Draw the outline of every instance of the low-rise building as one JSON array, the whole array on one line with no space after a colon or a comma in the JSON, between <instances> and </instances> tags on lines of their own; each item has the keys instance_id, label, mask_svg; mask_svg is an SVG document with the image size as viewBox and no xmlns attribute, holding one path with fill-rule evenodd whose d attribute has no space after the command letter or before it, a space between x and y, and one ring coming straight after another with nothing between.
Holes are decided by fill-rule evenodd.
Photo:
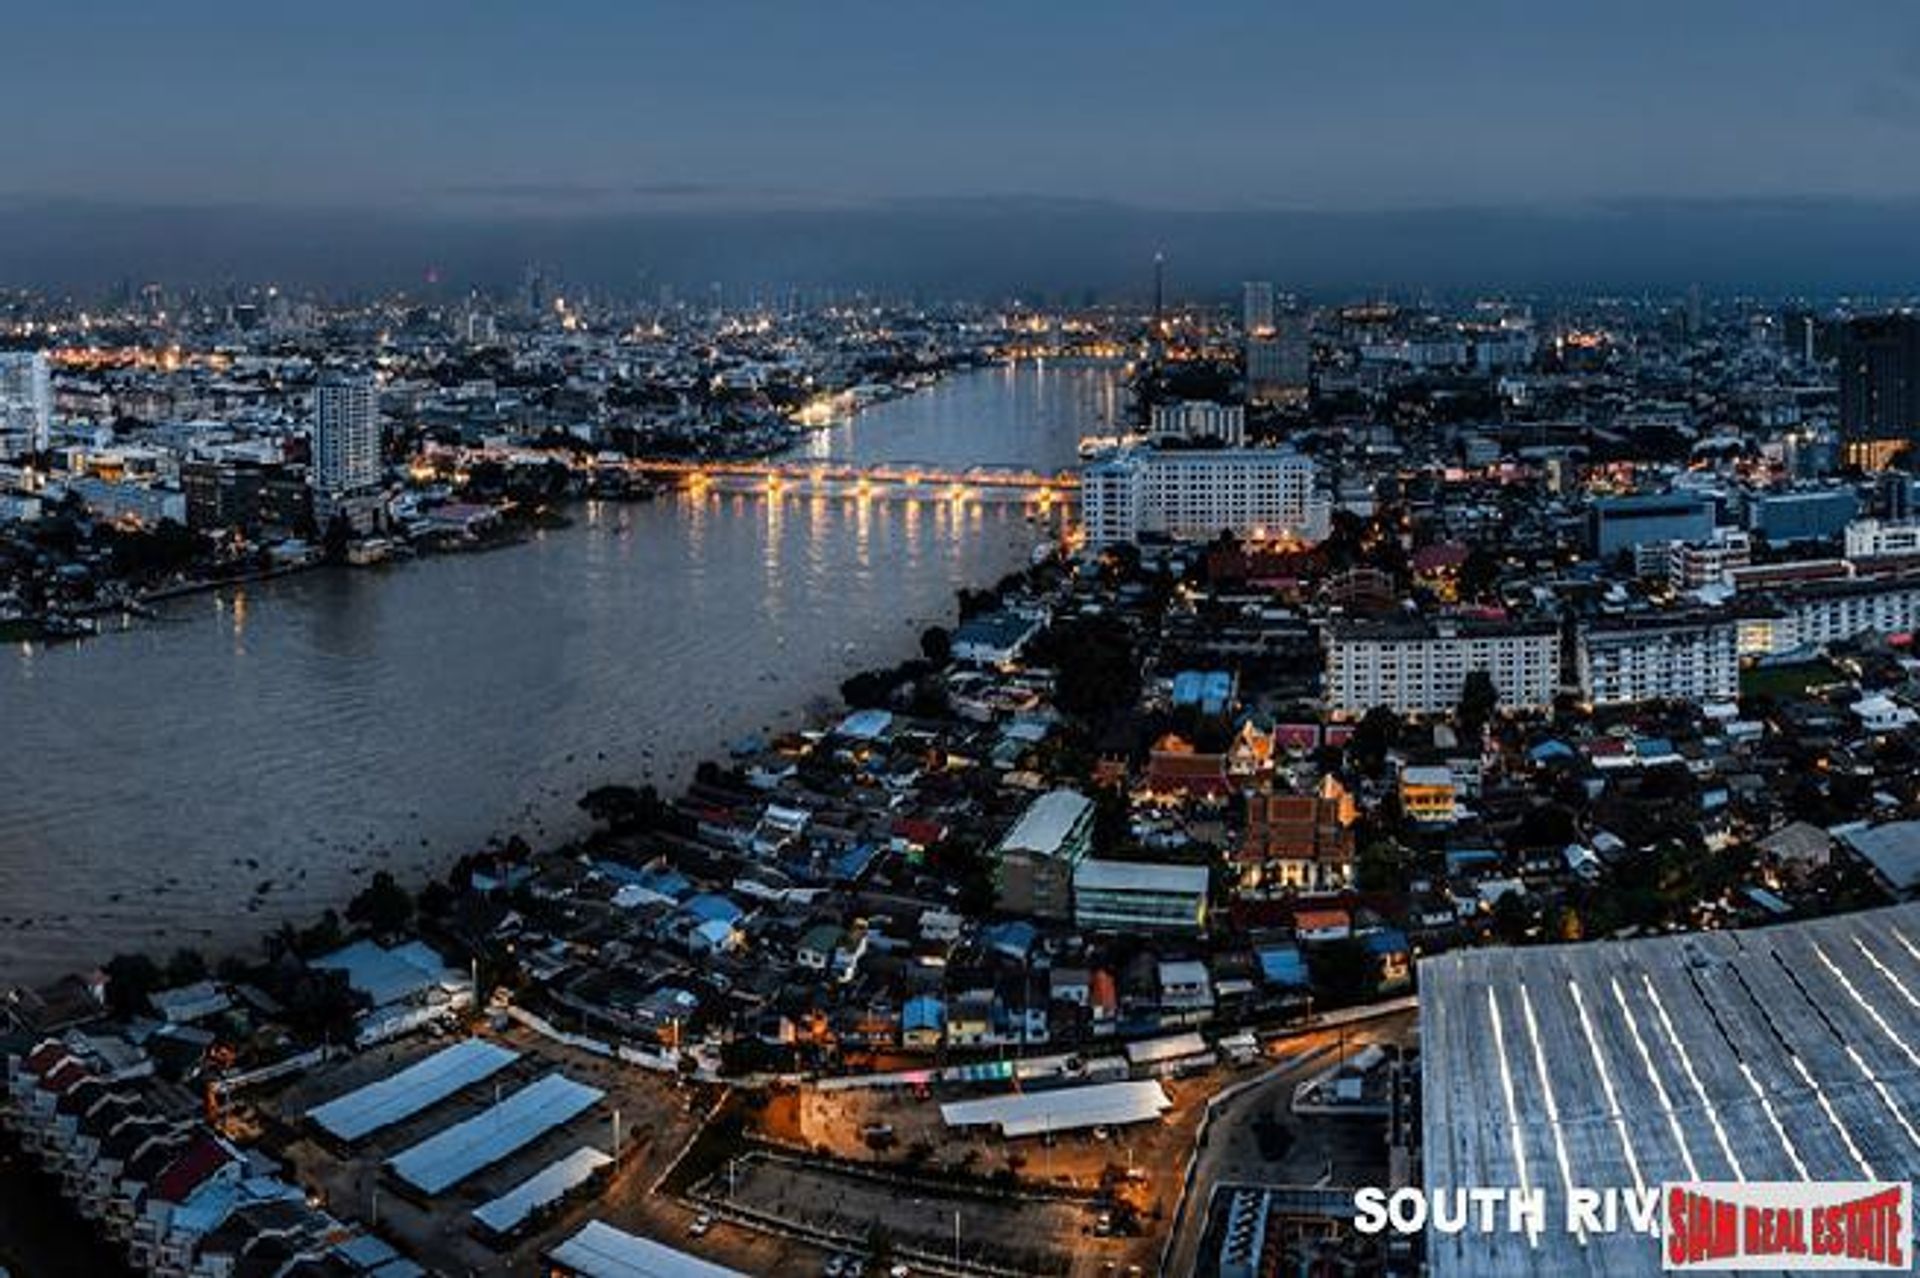
<instances>
[{"instance_id":1,"label":"low-rise building","mask_svg":"<svg viewBox=\"0 0 1920 1278\"><path fill-rule=\"evenodd\" d=\"M1062 789L1050 792L1035 799L1001 841L996 852L996 885L999 907L1012 913L1059 919L1071 918L1074 871L1090 851L1095 805L1076 791Z\"/></svg>"},{"instance_id":2,"label":"low-rise building","mask_svg":"<svg viewBox=\"0 0 1920 1278\"><path fill-rule=\"evenodd\" d=\"M1078 866L1073 876L1074 922L1087 930L1116 932L1167 931L1195 933L1204 930L1207 914L1209 874L1206 866L1088 859Z\"/></svg>"}]
</instances>

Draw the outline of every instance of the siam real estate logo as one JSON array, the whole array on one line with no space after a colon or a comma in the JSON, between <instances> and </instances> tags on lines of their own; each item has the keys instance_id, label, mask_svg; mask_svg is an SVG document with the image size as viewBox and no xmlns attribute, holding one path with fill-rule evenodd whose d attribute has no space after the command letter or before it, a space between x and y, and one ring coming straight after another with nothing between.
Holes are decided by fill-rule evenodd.
<instances>
[{"instance_id":1,"label":"siam real estate logo","mask_svg":"<svg viewBox=\"0 0 1920 1278\"><path fill-rule=\"evenodd\" d=\"M1362 1233L1524 1234L1533 1245L1552 1229L1577 1236L1582 1245L1609 1235L1639 1235L1660 1249L1662 1267L1670 1271L1912 1272L1915 1261L1911 1183L1817 1181L1813 1182L1677 1182L1638 1190L1581 1187L1571 1190L1557 1219L1549 1212L1549 1194L1541 1186L1439 1190L1362 1188L1355 1193L1355 1228Z\"/></svg>"},{"instance_id":2,"label":"siam real estate logo","mask_svg":"<svg viewBox=\"0 0 1920 1278\"><path fill-rule=\"evenodd\" d=\"M1663 1260L1668 1271L1800 1270L1909 1272L1913 1266L1911 1185L1904 1182L1699 1182L1663 1186L1664 1214Z\"/></svg>"}]
</instances>

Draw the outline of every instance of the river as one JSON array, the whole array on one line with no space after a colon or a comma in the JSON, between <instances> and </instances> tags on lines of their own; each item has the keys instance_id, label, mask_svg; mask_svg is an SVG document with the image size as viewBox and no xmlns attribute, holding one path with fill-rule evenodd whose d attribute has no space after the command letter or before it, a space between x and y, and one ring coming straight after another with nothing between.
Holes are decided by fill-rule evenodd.
<instances>
[{"instance_id":1,"label":"river","mask_svg":"<svg viewBox=\"0 0 1920 1278\"><path fill-rule=\"evenodd\" d=\"M575 799L601 781L683 784L699 759L722 754L726 741L795 724L849 673L911 655L925 626L952 621L954 592L1020 567L1050 527L1014 505L823 498L794 493L778 498L734 493L680 494L640 504L581 504L573 525L494 552L431 558L367 570L324 570L168 603L160 618L74 646L12 645L0 659L0 987L87 967L123 950L224 949L249 943L284 918L306 919L343 902L378 868L412 882L511 832L549 843L580 828ZM1068 467L1082 434L1108 433L1120 402L1110 369L1024 365L966 372L810 437L801 454L847 460Z\"/></svg>"}]
</instances>

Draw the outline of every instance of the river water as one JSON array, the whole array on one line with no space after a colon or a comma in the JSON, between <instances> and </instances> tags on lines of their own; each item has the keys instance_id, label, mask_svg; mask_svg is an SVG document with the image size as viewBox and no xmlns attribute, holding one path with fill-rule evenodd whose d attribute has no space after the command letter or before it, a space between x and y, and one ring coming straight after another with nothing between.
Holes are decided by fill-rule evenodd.
<instances>
[{"instance_id":1,"label":"river water","mask_svg":"<svg viewBox=\"0 0 1920 1278\"><path fill-rule=\"evenodd\" d=\"M779 498L730 492L578 507L574 525L495 552L433 558L369 570L325 570L169 603L161 619L77 645L0 649L0 987L91 966L124 949L228 948L344 901L378 868L413 882L491 839L521 832L538 845L580 828L576 797L601 781L651 781L669 789L736 738L793 724L852 671L910 656L925 626L952 620L954 592L1020 567L1051 525L1016 505L881 501L791 493ZM1109 432L1118 401L1109 369L1024 366L967 372L809 438L804 456L1057 469L1074 464L1080 435Z\"/></svg>"}]
</instances>

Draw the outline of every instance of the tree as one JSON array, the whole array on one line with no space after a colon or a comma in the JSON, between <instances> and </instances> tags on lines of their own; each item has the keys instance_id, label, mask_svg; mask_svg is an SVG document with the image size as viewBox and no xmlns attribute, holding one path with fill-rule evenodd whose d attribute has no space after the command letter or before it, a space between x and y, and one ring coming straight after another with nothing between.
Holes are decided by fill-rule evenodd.
<instances>
[{"instance_id":1,"label":"tree","mask_svg":"<svg viewBox=\"0 0 1920 1278\"><path fill-rule=\"evenodd\" d=\"M1310 953L1309 965L1317 1001L1329 1006L1344 1006L1365 1001L1377 991L1379 979L1379 964L1363 940L1353 937L1347 937L1314 946Z\"/></svg>"},{"instance_id":2,"label":"tree","mask_svg":"<svg viewBox=\"0 0 1920 1278\"><path fill-rule=\"evenodd\" d=\"M343 513L335 513L326 526L323 538L323 552L325 560L332 564L345 563L353 532L352 526Z\"/></svg>"},{"instance_id":3,"label":"tree","mask_svg":"<svg viewBox=\"0 0 1920 1278\"><path fill-rule=\"evenodd\" d=\"M949 663L952 657L952 636L944 627L934 626L924 630L920 638L920 649L927 660L936 666L943 666Z\"/></svg>"},{"instance_id":4,"label":"tree","mask_svg":"<svg viewBox=\"0 0 1920 1278\"><path fill-rule=\"evenodd\" d=\"M1483 599L1492 593L1498 584L1501 568L1500 559L1483 545L1474 545L1462 563L1457 576L1457 591L1460 598L1469 601Z\"/></svg>"},{"instance_id":5,"label":"tree","mask_svg":"<svg viewBox=\"0 0 1920 1278\"><path fill-rule=\"evenodd\" d=\"M1499 707L1499 695L1490 674L1481 668L1467 672L1455 713L1456 725L1463 739L1478 741Z\"/></svg>"},{"instance_id":6,"label":"tree","mask_svg":"<svg viewBox=\"0 0 1920 1278\"><path fill-rule=\"evenodd\" d=\"M413 912L413 899L387 871L376 872L369 886L353 898L347 909L347 918L366 927L376 934L389 934L401 931L411 919Z\"/></svg>"},{"instance_id":7,"label":"tree","mask_svg":"<svg viewBox=\"0 0 1920 1278\"><path fill-rule=\"evenodd\" d=\"M1496 933L1509 944L1519 944L1527 939L1534 922L1534 912L1520 891L1509 891L1501 894L1496 900L1493 911L1493 922Z\"/></svg>"},{"instance_id":8,"label":"tree","mask_svg":"<svg viewBox=\"0 0 1920 1278\"><path fill-rule=\"evenodd\" d=\"M1369 709L1356 726L1347 743L1347 757L1352 767L1366 775L1376 775L1384 768L1387 754L1399 744L1403 731L1402 719L1389 707L1381 705Z\"/></svg>"},{"instance_id":9,"label":"tree","mask_svg":"<svg viewBox=\"0 0 1920 1278\"><path fill-rule=\"evenodd\" d=\"M175 951L168 962L165 971L166 982L169 988L193 984L206 978L209 972L207 961L198 951L184 947Z\"/></svg>"},{"instance_id":10,"label":"tree","mask_svg":"<svg viewBox=\"0 0 1920 1278\"><path fill-rule=\"evenodd\" d=\"M139 953L115 956L106 965L104 970L108 980L106 995L108 1007L118 1016L125 1018L137 1015L145 1010L147 996L162 985L162 974L152 959Z\"/></svg>"}]
</instances>

